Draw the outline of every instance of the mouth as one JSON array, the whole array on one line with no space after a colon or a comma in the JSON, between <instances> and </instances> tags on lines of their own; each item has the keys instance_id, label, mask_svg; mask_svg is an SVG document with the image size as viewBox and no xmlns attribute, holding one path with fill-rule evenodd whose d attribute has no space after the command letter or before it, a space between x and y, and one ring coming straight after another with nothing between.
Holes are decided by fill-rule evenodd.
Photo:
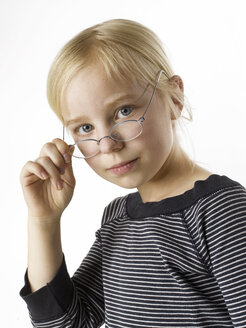
<instances>
[{"instance_id":1,"label":"mouth","mask_svg":"<svg viewBox=\"0 0 246 328\"><path fill-rule=\"evenodd\" d=\"M124 174L128 172L134 167L136 162L137 162L138 158L135 159L131 161L123 162L113 166L107 170L112 174L116 176L119 176Z\"/></svg>"},{"instance_id":2,"label":"mouth","mask_svg":"<svg viewBox=\"0 0 246 328\"><path fill-rule=\"evenodd\" d=\"M135 159L130 161L128 161L122 162L113 166L109 168L109 170L119 168L126 165L131 163L137 160L138 158Z\"/></svg>"}]
</instances>

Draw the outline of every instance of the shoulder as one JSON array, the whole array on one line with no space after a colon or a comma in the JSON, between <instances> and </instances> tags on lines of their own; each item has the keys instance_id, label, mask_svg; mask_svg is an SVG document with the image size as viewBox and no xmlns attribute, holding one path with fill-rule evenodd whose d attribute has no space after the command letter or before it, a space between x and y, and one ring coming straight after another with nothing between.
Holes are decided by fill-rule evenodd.
<instances>
[{"instance_id":1,"label":"shoulder","mask_svg":"<svg viewBox=\"0 0 246 328\"><path fill-rule=\"evenodd\" d=\"M129 193L128 195L122 196L117 197L110 202L104 209L101 225L102 226L110 222L116 218L120 217L124 217L127 215L126 210L126 204Z\"/></svg>"},{"instance_id":2,"label":"shoulder","mask_svg":"<svg viewBox=\"0 0 246 328\"><path fill-rule=\"evenodd\" d=\"M202 197L189 208L186 212L187 217L190 217L190 221L195 220L203 225L207 232L211 230L221 232L225 229L232 228L235 223L235 227L239 224L243 224L246 228L246 188L238 182L231 179L223 175L222 180L223 184L219 185L219 180L216 181L218 185L211 193L206 194Z\"/></svg>"},{"instance_id":3,"label":"shoulder","mask_svg":"<svg viewBox=\"0 0 246 328\"><path fill-rule=\"evenodd\" d=\"M235 203L233 204L238 204L240 203L246 205L246 189L243 185L236 181L231 179L226 176L220 176L221 180L214 181L214 183L215 189L210 193L201 199L200 202L202 204L206 203L210 205L212 209L213 208L217 208L223 204L228 206L230 204Z\"/></svg>"},{"instance_id":4,"label":"shoulder","mask_svg":"<svg viewBox=\"0 0 246 328\"><path fill-rule=\"evenodd\" d=\"M184 223L196 247L206 263L208 263L216 258L220 258L223 250L229 253L234 246L241 250L246 249L246 188L238 182L232 180L225 176L220 177L216 177L214 187L211 191L209 189L204 186L200 186L202 190L204 190L203 196L201 197L189 207L184 210L183 215Z\"/></svg>"}]
</instances>

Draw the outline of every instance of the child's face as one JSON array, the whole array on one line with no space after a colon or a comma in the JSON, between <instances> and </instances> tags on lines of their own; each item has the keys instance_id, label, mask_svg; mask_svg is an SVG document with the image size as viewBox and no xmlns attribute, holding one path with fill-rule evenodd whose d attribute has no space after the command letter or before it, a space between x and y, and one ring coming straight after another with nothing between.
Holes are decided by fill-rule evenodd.
<instances>
[{"instance_id":1,"label":"child's face","mask_svg":"<svg viewBox=\"0 0 246 328\"><path fill-rule=\"evenodd\" d=\"M84 69L73 78L66 91L62 108L62 113L65 123L71 131L79 131L78 133L83 134L83 138L92 138L99 139L109 134L109 129L118 122L129 119L139 119L143 114L150 100L154 88L150 86L141 86L135 82L125 83L114 80L108 80L101 66L97 65L92 67ZM92 158L85 159L89 166L101 177L115 184L125 188L133 188L144 185L146 183L159 178L157 174L163 166L170 152L173 141L172 122L169 115L169 110L165 107L156 92L151 104L145 116L142 134L135 139L127 142L117 142L109 138L104 138L99 144L100 152ZM120 163L132 161L136 159L135 164L120 170L108 170L113 166ZM118 98L121 94L125 94L127 98L112 105L108 105L113 99ZM77 122L68 124L68 122L76 118L80 118Z\"/></svg>"}]
</instances>

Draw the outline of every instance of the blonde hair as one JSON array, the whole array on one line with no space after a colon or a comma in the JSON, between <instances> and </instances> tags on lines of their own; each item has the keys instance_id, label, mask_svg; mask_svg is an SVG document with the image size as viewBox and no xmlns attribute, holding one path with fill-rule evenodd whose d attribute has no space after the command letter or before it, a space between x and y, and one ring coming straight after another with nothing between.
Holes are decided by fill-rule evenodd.
<instances>
[{"instance_id":1,"label":"blonde hair","mask_svg":"<svg viewBox=\"0 0 246 328\"><path fill-rule=\"evenodd\" d=\"M176 133L176 124L179 124L181 129L180 118L183 118L191 122L193 118L192 112L189 103L175 81L172 77L174 74L160 40L154 32L145 26L135 21L123 19L112 19L88 28L82 31L70 40L60 51L55 58L52 64L48 75L47 86L47 95L49 104L60 120L63 122L63 118L61 112L61 105L65 90L71 80L78 72L84 68L97 63L102 63L108 78L115 77L128 82L135 79L140 83L146 83L154 86L158 71L162 70L166 73L162 75L157 88L157 92L165 101L176 119L174 123L174 128ZM172 99L174 99L184 106L189 114L189 119L182 115L180 117L180 111L174 104Z\"/></svg>"}]
</instances>

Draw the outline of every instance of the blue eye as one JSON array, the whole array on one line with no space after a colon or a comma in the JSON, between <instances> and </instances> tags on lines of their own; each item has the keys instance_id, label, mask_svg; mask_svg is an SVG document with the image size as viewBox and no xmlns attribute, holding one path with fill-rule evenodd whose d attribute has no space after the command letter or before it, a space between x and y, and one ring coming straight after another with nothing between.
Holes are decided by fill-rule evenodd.
<instances>
[{"instance_id":1,"label":"blue eye","mask_svg":"<svg viewBox=\"0 0 246 328\"><path fill-rule=\"evenodd\" d=\"M89 124L83 124L85 125L81 125L78 129L78 130L80 134L86 134L90 132L91 132L92 128L91 130L92 126Z\"/></svg>"},{"instance_id":2,"label":"blue eye","mask_svg":"<svg viewBox=\"0 0 246 328\"><path fill-rule=\"evenodd\" d=\"M93 131L93 125L92 125L88 123L84 123L86 124L82 124L75 129L80 136L85 136ZM126 118L130 115L131 115L134 109L132 106L123 106L118 110L117 115L116 113L118 119L125 118ZM76 133L75 130L74 133Z\"/></svg>"},{"instance_id":3,"label":"blue eye","mask_svg":"<svg viewBox=\"0 0 246 328\"><path fill-rule=\"evenodd\" d=\"M132 107L128 106L124 106L118 111L118 115L120 113L125 117L126 117L132 113L133 109Z\"/></svg>"}]
</instances>

